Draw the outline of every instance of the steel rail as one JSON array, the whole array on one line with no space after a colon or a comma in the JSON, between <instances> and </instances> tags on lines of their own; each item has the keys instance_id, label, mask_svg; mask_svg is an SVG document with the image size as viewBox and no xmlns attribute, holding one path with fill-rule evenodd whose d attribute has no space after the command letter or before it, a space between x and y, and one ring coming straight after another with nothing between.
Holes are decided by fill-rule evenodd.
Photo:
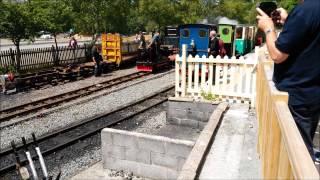
<instances>
[{"instance_id":1,"label":"steel rail","mask_svg":"<svg viewBox=\"0 0 320 180\"><path fill-rule=\"evenodd\" d=\"M100 132L103 128L111 126L123 121L127 120L152 108L158 105L163 103L168 100L167 96L163 97L163 94L170 92L175 86L171 86L167 88L156 93L150 95L144 98L115 110L101 114L95 116L87 119L80 122L48 134L38 138L37 140L42 150L42 153L44 157L75 144L81 140L91 137L96 134ZM13 161L13 156L9 156L13 153L13 149L7 149L7 150L0 152L0 174L5 174L15 169L16 165ZM22 152L22 144L16 146L16 148L21 157L24 157L20 154L24 152ZM21 158L21 163L24 166L27 162L26 158ZM36 160L38 155L32 154L32 159ZM32 145L31 140L26 142L28 146ZM137 107L131 114L127 112L135 108L133 107ZM10 163L6 163L5 160L10 161ZM8 164L2 167L1 164ZM148 105L143 105L144 102ZM120 113L125 112L127 113Z\"/></svg>"},{"instance_id":2,"label":"steel rail","mask_svg":"<svg viewBox=\"0 0 320 180\"><path fill-rule=\"evenodd\" d=\"M39 110L44 108L48 108L62 103L68 101L81 97L89 95L95 92L103 90L110 87L124 83L129 81L143 77L152 73L138 72L136 72L131 74L116 78L109 80L96 84L88 86L78 89L74 90L64 93L52 96L35 101L16 106L10 108L4 109L0 111L0 122L8 121L9 120L15 117L25 115Z\"/></svg>"}]
</instances>

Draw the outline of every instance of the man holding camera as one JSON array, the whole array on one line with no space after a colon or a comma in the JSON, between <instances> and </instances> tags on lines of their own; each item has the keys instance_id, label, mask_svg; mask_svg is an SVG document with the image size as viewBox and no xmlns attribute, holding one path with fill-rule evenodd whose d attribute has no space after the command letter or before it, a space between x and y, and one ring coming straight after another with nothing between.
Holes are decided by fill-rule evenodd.
<instances>
[{"instance_id":1,"label":"man holding camera","mask_svg":"<svg viewBox=\"0 0 320 180\"><path fill-rule=\"evenodd\" d=\"M277 39L274 23L270 17L259 8L257 8L259 15L257 16L258 22L258 26L266 35L266 42L269 53L275 64L273 80L278 90L289 92L289 99L288 106L297 125L313 160L315 159L313 148L313 140L320 117L320 0L300 0L300 2L292 11L289 16L285 10L281 8L277 10L280 17L276 23L280 23L284 25L283 30Z\"/></svg>"}]
</instances>

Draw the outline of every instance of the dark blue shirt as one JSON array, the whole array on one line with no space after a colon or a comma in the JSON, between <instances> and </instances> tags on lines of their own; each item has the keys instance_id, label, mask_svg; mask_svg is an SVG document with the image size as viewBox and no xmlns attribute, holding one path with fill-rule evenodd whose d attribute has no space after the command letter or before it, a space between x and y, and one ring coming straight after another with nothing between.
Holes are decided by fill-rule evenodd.
<instances>
[{"instance_id":1,"label":"dark blue shirt","mask_svg":"<svg viewBox=\"0 0 320 180\"><path fill-rule=\"evenodd\" d=\"M320 105L320 0L305 0L303 3L296 6L289 15L282 31L276 42L276 47L282 52L289 54L289 56L287 60L279 64L275 64L274 69L274 75L273 79L278 90L289 92L289 105Z\"/></svg>"}]
</instances>

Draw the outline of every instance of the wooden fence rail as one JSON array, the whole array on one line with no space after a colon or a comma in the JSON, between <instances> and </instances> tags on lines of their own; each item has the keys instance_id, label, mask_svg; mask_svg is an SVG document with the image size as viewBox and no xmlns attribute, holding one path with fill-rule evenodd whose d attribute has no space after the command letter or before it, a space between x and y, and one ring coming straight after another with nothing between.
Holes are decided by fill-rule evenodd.
<instances>
[{"instance_id":1,"label":"wooden fence rail","mask_svg":"<svg viewBox=\"0 0 320 180\"><path fill-rule=\"evenodd\" d=\"M238 60L234 57L230 58L226 57L222 59L221 57L213 58L211 55L208 59L205 56L201 57L186 56L186 47L183 45L182 56L177 55L175 67L176 81L175 89L176 97L203 98L203 93L210 93L218 98L218 100L247 103L254 102L256 75L254 69L257 60L254 57L245 59L241 56ZM250 104L254 106L254 103Z\"/></svg>"},{"instance_id":2,"label":"wooden fence rail","mask_svg":"<svg viewBox=\"0 0 320 180\"><path fill-rule=\"evenodd\" d=\"M69 64L86 62L87 56L87 48L85 44L76 48L68 47L58 47L57 50L54 46L50 47L41 48L27 49L21 49L21 58L19 63L17 60L17 51L12 49L4 51L0 51L0 67L7 67L11 65L17 68L18 71L31 71L46 68L50 68L56 66L61 66ZM20 67L19 65L20 62Z\"/></svg>"},{"instance_id":3,"label":"wooden fence rail","mask_svg":"<svg viewBox=\"0 0 320 180\"><path fill-rule=\"evenodd\" d=\"M257 76L257 91L256 106L258 121L259 121L258 148L262 164L262 174L264 179L319 179L319 175L306 147L287 105L288 99L288 94L285 92L281 92L276 89L272 80L272 61L267 61L264 52L266 51L262 49L259 54L259 62Z\"/></svg>"}]
</instances>

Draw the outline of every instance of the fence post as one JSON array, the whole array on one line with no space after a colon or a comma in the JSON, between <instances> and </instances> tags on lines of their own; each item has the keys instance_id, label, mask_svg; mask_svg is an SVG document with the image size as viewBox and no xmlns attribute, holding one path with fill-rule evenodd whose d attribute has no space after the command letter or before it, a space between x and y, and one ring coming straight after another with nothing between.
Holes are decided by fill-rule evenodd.
<instances>
[{"instance_id":1,"label":"fence post","mask_svg":"<svg viewBox=\"0 0 320 180\"><path fill-rule=\"evenodd\" d=\"M56 51L54 45L52 45L51 49L53 61L54 66L58 66L59 64L56 54Z\"/></svg>"},{"instance_id":2,"label":"fence post","mask_svg":"<svg viewBox=\"0 0 320 180\"><path fill-rule=\"evenodd\" d=\"M11 47L10 49L10 53L11 61L12 66L15 66L16 62L15 64L15 56L13 51Z\"/></svg>"},{"instance_id":3,"label":"fence post","mask_svg":"<svg viewBox=\"0 0 320 180\"><path fill-rule=\"evenodd\" d=\"M181 96L184 97L186 96L186 71L187 61L186 63L187 59L187 46L188 45L184 44L182 46L182 60L181 73L182 79L181 77L182 82L181 83Z\"/></svg>"},{"instance_id":4,"label":"fence post","mask_svg":"<svg viewBox=\"0 0 320 180\"><path fill-rule=\"evenodd\" d=\"M87 48L85 42L84 44L84 50L85 62L87 62Z\"/></svg>"},{"instance_id":5,"label":"fence post","mask_svg":"<svg viewBox=\"0 0 320 180\"><path fill-rule=\"evenodd\" d=\"M4 67L4 63L2 63L2 58L1 49L0 52L0 67ZM1 40L0 39L0 41L1 41Z\"/></svg>"},{"instance_id":6,"label":"fence post","mask_svg":"<svg viewBox=\"0 0 320 180\"><path fill-rule=\"evenodd\" d=\"M73 62L74 64L77 60L76 54L75 51L77 47L78 46L72 46L74 47L70 47L72 48L73 56Z\"/></svg>"}]
</instances>

